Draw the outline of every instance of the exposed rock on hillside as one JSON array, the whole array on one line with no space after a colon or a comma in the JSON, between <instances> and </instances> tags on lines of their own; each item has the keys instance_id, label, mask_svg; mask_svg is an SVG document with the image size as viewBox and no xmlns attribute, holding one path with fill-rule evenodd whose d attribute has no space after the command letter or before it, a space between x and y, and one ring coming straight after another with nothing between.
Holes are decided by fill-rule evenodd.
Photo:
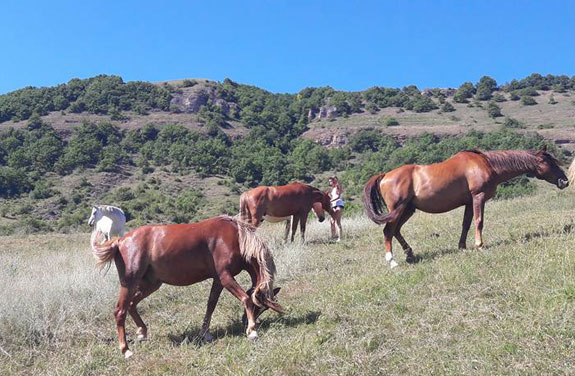
<instances>
[{"instance_id":1,"label":"exposed rock on hillside","mask_svg":"<svg viewBox=\"0 0 575 376\"><path fill-rule=\"evenodd\" d=\"M174 92L170 104L171 108L175 108L178 112L193 113L197 113L203 105L211 104L221 107L223 113L227 115L231 113L239 111L239 107L236 103L230 102L220 98L216 87L215 86L199 84L191 87L182 88Z\"/></svg>"}]
</instances>

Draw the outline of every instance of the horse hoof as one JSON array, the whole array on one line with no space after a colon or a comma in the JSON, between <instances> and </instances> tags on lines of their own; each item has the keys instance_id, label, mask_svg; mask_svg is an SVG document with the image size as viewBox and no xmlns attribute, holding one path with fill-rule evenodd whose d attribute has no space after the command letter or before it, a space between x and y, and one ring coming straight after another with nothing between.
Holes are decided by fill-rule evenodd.
<instances>
[{"instance_id":1,"label":"horse hoof","mask_svg":"<svg viewBox=\"0 0 575 376\"><path fill-rule=\"evenodd\" d=\"M148 339L147 336L148 335L142 334L138 334L136 338L136 342L146 341Z\"/></svg>"},{"instance_id":2,"label":"horse hoof","mask_svg":"<svg viewBox=\"0 0 575 376\"><path fill-rule=\"evenodd\" d=\"M203 340L204 342L209 343L213 342L215 339L210 333L206 333L205 335L204 333Z\"/></svg>"},{"instance_id":3,"label":"horse hoof","mask_svg":"<svg viewBox=\"0 0 575 376\"><path fill-rule=\"evenodd\" d=\"M390 263L390 268L392 269L398 266L398 264L395 260L391 260Z\"/></svg>"},{"instance_id":4,"label":"horse hoof","mask_svg":"<svg viewBox=\"0 0 575 376\"><path fill-rule=\"evenodd\" d=\"M418 258L416 256L412 255L407 257L406 258L406 262L410 264L414 264L418 262Z\"/></svg>"},{"instance_id":5,"label":"horse hoof","mask_svg":"<svg viewBox=\"0 0 575 376\"><path fill-rule=\"evenodd\" d=\"M130 358L133 354L133 352L129 350L127 350L124 354L125 359L126 359Z\"/></svg>"},{"instance_id":6,"label":"horse hoof","mask_svg":"<svg viewBox=\"0 0 575 376\"><path fill-rule=\"evenodd\" d=\"M258 335L256 331L255 330L253 331L248 335L248 339L252 341L258 338Z\"/></svg>"}]
</instances>

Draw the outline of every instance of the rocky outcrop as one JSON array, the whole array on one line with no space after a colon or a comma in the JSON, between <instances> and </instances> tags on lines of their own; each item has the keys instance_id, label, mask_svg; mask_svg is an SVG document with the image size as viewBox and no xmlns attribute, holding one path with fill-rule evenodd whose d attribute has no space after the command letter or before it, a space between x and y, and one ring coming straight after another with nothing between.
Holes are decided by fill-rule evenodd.
<instances>
[{"instance_id":1,"label":"rocky outcrop","mask_svg":"<svg viewBox=\"0 0 575 376\"><path fill-rule=\"evenodd\" d=\"M231 113L239 111L239 106L235 103L226 101L218 96L217 87L207 84L198 84L192 87L182 88L175 92L170 103L171 107L179 112L190 113L197 113L203 105L212 104L221 108L223 114L228 115Z\"/></svg>"},{"instance_id":2,"label":"rocky outcrop","mask_svg":"<svg viewBox=\"0 0 575 376\"><path fill-rule=\"evenodd\" d=\"M338 116L337 107L333 105L327 104L322 106L318 109L310 109L307 116L309 121L319 121L323 119L333 119Z\"/></svg>"}]
</instances>

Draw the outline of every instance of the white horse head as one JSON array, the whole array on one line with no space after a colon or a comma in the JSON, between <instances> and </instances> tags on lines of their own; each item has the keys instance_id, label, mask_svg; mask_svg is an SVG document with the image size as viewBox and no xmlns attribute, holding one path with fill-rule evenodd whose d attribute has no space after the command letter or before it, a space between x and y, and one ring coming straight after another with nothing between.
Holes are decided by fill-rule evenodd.
<instances>
[{"instance_id":1,"label":"white horse head","mask_svg":"<svg viewBox=\"0 0 575 376\"><path fill-rule=\"evenodd\" d=\"M104 233L107 239L109 239L113 236L124 236L126 218L124 212L119 208L107 205L101 205L99 206L93 206L92 209L91 215L88 221L88 225L94 226L94 231L98 231Z\"/></svg>"}]
</instances>

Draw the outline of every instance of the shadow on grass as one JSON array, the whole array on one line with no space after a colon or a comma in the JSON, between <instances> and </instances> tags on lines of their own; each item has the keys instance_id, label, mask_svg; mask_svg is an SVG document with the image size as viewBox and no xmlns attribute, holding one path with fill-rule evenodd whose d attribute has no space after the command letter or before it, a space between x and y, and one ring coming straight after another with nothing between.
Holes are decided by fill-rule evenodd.
<instances>
[{"instance_id":1,"label":"shadow on grass","mask_svg":"<svg viewBox=\"0 0 575 376\"><path fill-rule=\"evenodd\" d=\"M513 237L489 242L482 247L482 250L487 250L501 246L504 246L513 244L530 242L530 241L543 238L571 233L575 231L575 224L569 223L560 228L554 228L549 230L545 230L529 232L518 237ZM416 256L417 260L415 263L425 260L432 260L445 255L466 251L455 247L451 247L449 248L444 248L429 252L426 252ZM474 250L474 248L467 248L468 251Z\"/></svg>"},{"instance_id":2,"label":"shadow on grass","mask_svg":"<svg viewBox=\"0 0 575 376\"><path fill-rule=\"evenodd\" d=\"M289 316L287 315L272 317L265 319L257 326L257 330L267 330L272 324L281 325L287 327L296 327L300 325L306 325L315 323L321 315L321 311L309 311L301 316ZM174 334L168 334L169 340L176 346L192 344L198 347L206 343L199 337L200 330L200 326L193 326L180 333ZM245 331L245 326L241 319L236 318L224 328L213 328L210 331L215 340L227 337L241 337L246 336Z\"/></svg>"}]
</instances>

